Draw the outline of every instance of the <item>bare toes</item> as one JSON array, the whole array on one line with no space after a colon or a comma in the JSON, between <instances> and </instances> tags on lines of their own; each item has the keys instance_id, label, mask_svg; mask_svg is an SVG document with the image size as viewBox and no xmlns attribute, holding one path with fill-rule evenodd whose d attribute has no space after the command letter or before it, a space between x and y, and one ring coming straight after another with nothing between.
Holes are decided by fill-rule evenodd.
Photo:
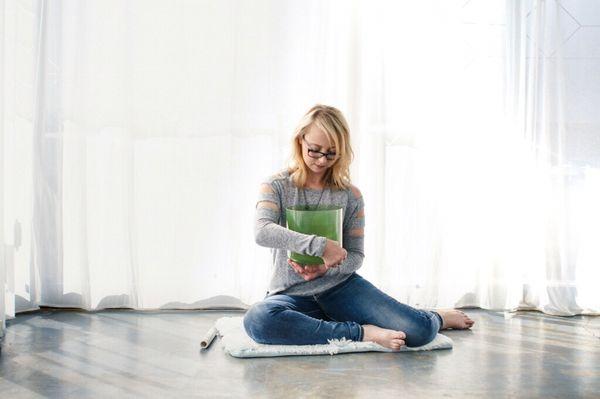
<instances>
[{"instance_id":1,"label":"bare toes","mask_svg":"<svg viewBox=\"0 0 600 399\"><path fill-rule=\"evenodd\" d=\"M392 341L390 344L391 349L398 350L404 345L404 341L400 340L392 340Z\"/></svg>"}]
</instances>

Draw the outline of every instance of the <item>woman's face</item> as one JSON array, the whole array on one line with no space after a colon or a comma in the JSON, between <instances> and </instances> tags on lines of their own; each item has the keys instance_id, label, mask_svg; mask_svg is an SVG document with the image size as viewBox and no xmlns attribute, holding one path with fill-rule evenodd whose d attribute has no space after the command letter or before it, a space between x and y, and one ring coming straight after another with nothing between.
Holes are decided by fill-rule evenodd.
<instances>
[{"instance_id":1,"label":"woman's face","mask_svg":"<svg viewBox=\"0 0 600 399\"><path fill-rule=\"evenodd\" d=\"M303 158L306 165L314 174L321 175L325 174L328 168L334 164L337 158L330 160L316 152L308 152L311 150L329 154L334 154L336 151L335 147L331 147L327 135L316 126L312 125L304 136L304 139L300 138L302 149ZM318 155L321 158L313 158Z\"/></svg>"}]
</instances>

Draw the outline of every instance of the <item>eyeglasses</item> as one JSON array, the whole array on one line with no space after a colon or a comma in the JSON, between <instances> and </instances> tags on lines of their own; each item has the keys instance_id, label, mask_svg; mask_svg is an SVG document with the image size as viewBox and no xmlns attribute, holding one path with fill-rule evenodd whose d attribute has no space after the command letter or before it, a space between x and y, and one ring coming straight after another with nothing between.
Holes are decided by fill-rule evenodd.
<instances>
[{"instance_id":1,"label":"eyeglasses","mask_svg":"<svg viewBox=\"0 0 600 399\"><path fill-rule=\"evenodd\" d=\"M309 143L303 138L302 137L303 140L307 145L308 154L311 158L318 159L322 158L325 155L326 159L330 161L336 159L337 155L335 152L331 152L325 153L315 150L308 148Z\"/></svg>"}]
</instances>

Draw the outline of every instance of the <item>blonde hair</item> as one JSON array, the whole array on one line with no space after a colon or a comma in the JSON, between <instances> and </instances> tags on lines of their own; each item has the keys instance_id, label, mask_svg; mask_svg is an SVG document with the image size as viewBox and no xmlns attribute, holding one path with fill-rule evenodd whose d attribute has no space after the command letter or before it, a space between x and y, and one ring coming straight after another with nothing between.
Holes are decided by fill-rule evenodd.
<instances>
[{"instance_id":1,"label":"blonde hair","mask_svg":"<svg viewBox=\"0 0 600 399\"><path fill-rule=\"evenodd\" d=\"M298 187L304 187L308 176L308 168L304 161L303 157L301 140L313 124L327 135L329 142L334 144L338 156L334 164L328 168L325 177L325 186L337 189L345 189L350 188L351 184L349 166L353 159L354 155L350 143L349 129L348 124L341 111L334 107L317 104L310 109L304 116L297 127L294 134L292 144L292 152L290 166L288 170L294 184Z\"/></svg>"}]
</instances>

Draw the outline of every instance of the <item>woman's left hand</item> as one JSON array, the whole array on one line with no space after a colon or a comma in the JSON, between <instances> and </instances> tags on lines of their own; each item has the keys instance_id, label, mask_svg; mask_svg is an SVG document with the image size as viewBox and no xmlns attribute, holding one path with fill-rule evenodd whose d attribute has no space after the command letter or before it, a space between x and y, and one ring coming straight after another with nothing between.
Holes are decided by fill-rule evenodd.
<instances>
[{"instance_id":1,"label":"woman's left hand","mask_svg":"<svg viewBox=\"0 0 600 399\"><path fill-rule=\"evenodd\" d=\"M327 272L328 268L325 264L317 265L309 265L303 266L295 262L288 258L288 264L299 274L307 281L310 281L322 276Z\"/></svg>"}]
</instances>

